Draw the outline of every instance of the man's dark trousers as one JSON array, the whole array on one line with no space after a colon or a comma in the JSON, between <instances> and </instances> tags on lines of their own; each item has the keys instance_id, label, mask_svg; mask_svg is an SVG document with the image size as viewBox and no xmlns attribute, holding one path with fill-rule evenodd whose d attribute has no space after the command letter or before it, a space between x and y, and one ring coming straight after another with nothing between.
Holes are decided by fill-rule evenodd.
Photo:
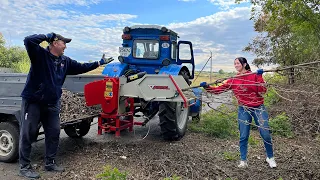
<instances>
[{"instance_id":1,"label":"man's dark trousers","mask_svg":"<svg viewBox=\"0 0 320 180\"><path fill-rule=\"evenodd\" d=\"M38 132L38 128L39 122L41 122L45 133L45 138L46 154L45 159L47 164L53 163L58 149L60 132L60 119L59 115L60 111L60 101L55 104L33 103L23 98L22 101L21 108L20 129L19 152L19 158L20 168L27 167L25 166L30 165L31 144L36 141L36 139Z\"/></svg>"}]
</instances>

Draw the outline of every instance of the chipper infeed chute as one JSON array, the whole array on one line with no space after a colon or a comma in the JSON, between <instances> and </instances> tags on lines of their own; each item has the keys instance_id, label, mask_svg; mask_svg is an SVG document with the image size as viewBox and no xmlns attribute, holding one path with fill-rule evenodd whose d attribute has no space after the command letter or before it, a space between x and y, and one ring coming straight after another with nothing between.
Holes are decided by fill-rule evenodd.
<instances>
[{"instance_id":1,"label":"chipper infeed chute","mask_svg":"<svg viewBox=\"0 0 320 180\"><path fill-rule=\"evenodd\" d=\"M122 81L120 78L120 87L121 85L119 96L130 97L137 97L142 98L146 101L156 101L179 102L183 102L187 104L194 98L189 95L183 94L181 90L182 89L189 87L183 76L177 76L167 75L146 75L141 78L131 82L127 83L125 77Z\"/></svg>"}]
</instances>

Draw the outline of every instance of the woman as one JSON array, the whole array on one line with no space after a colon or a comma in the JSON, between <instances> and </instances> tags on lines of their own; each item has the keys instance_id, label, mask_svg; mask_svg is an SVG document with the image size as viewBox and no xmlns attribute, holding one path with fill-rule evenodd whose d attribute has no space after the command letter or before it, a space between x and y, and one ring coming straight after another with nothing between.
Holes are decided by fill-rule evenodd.
<instances>
[{"instance_id":1,"label":"woman","mask_svg":"<svg viewBox=\"0 0 320 180\"><path fill-rule=\"evenodd\" d=\"M240 135L240 152L241 158L240 163L237 167L244 168L248 166L247 162L247 158L248 140L250 133L250 124L252 121L252 117L253 117L257 126L259 126L259 131L264 143L265 148L267 156L266 160L271 168L275 168L277 166L273 156L273 150L270 132L268 122L268 114L264 105L264 99L262 95L267 91L266 87L264 85L264 81L262 77L263 70L259 69L256 73L252 73L249 65L244 57L239 57L234 60L234 65L237 72L237 76L229 79L220 86L211 86L204 82L201 83L200 86L205 88L209 93L219 94L228 90L232 90L234 94L238 101L238 119Z\"/></svg>"}]
</instances>

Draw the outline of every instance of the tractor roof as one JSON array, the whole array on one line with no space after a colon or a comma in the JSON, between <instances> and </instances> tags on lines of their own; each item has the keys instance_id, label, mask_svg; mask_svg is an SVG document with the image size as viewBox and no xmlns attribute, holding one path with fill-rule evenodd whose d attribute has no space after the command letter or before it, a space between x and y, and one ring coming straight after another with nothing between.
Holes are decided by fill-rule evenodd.
<instances>
[{"instance_id":1,"label":"tractor roof","mask_svg":"<svg viewBox=\"0 0 320 180\"><path fill-rule=\"evenodd\" d=\"M173 35L178 36L178 34L172 30L167 28L163 26L155 25L135 25L128 28L133 29L154 29L161 30L162 32L163 28L166 28L167 30L167 32L171 33Z\"/></svg>"}]
</instances>

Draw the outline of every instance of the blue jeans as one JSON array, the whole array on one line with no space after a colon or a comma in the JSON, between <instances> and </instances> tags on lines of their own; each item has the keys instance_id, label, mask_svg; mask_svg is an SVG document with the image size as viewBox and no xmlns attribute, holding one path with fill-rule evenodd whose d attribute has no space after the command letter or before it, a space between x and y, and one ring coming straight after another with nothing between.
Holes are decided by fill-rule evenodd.
<instances>
[{"instance_id":1,"label":"blue jeans","mask_svg":"<svg viewBox=\"0 0 320 180\"><path fill-rule=\"evenodd\" d=\"M254 118L255 122L256 125L259 126L259 131L262 138L263 139L266 152L268 158L272 158L273 156L273 149L271 137L268 122L268 118L269 120L268 114L264 105L261 105L257 107L249 107L239 106L238 111L238 119L240 135L240 139L239 143L240 147L240 152L241 160L246 160L247 158L248 140L250 133L250 124L248 124L252 122L252 117Z\"/></svg>"}]
</instances>

